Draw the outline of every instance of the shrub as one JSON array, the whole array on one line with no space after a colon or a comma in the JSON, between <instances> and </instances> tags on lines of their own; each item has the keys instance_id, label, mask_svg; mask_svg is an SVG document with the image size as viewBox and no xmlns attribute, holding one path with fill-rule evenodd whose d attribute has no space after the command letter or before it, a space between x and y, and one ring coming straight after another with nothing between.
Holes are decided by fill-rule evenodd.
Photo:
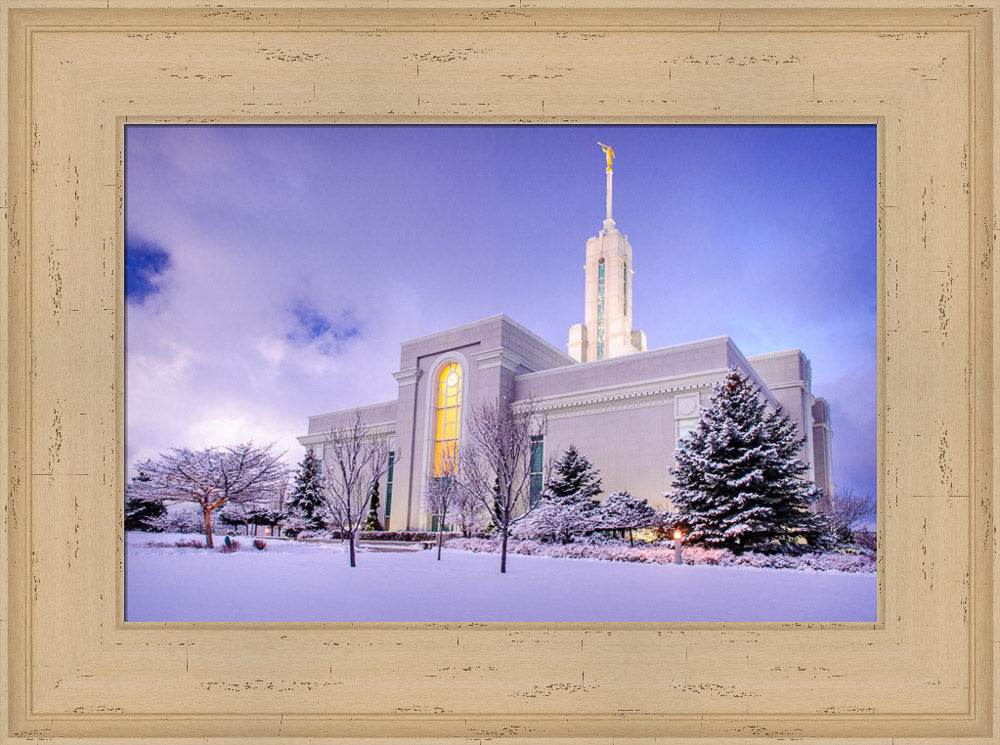
<instances>
[{"instance_id":1,"label":"shrub","mask_svg":"<svg viewBox=\"0 0 1000 745\"><path fill-rule=\"evenodd\" d=\"M877 552L877 534L873 531L855 531L853 535L855 541L857 545L872 552Z\"/></svg>"},{"instance_id":2,"label":"shrub","mask_svg":"<svg viewBox=\"0 0 1000 745\"><path fill-rule=\"evenodd\" d=\"M220 548L220 552L229 553L237 551L240 547L239 541L228 536L227 535L223 544Z\"/></svg>"},{"instance_id":3,"label":"shrub","mask_svg":"<svg viewBox=\"0 0 1000 745\"><path fill-rule=\"evenodd\" d=\"M265 550L267 546L266 542L263 539L257 538L253 540L253 547L258 550Z\"/></svg>"},{"instance_id":4,"label":"shrub","mask_svg":"<svg viewBox=\"0 0 1000 745\"><path fill-rule=\"evenodd\" d=\"M177 547L188 548L204 548L205 546L203 541L195 539L179 539L173 544ZM156 544L159 545L169 545L167 544Z\"/></svg>"},{"instance_id":5,"label":"shrub","mask_svg":"<svg viewBox=\"0 0 1000 745\"><path fill-rule=\"evenodd\" d=\"M727 549L710 549L686 545L683 550L684 564L699 564L723 566L737 566L805 571L875 572L875 557L860 554L854 555L836 553L770 554L747 552L737 555ZM631 547L625 544L582 542L567 544L546 543L538 540L513 540L508 545L509 553L545 556L556 558L585 558L629 562L667 564L673 563L674 549L664 544L649 544L639 547ZM499 552L498 539L468 539L456 538L449 542L449 548L477 552Z\"/></svg>"},{"instance_id":6,"label":"shrub","mask_svg":"<svg viewBox=\"0 0 1000 745\"><path fill-rule=\"evenodd\" d=\"M178 509L162 516L149 521L151 528L157 532L178 533L203 533L205 529L205 522L202 514L186 509Z\"/></svg>"}]
</instances>

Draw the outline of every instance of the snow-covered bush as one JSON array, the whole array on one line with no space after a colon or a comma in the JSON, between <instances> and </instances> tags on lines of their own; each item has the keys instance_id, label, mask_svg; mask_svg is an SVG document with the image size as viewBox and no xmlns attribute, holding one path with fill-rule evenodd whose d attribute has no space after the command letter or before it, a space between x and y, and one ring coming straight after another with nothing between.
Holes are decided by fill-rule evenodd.
<instances>
[{"instance_id":1,"label":"snow-covered bush","mask_svg":"<svg viewBox=\"0 0 1000 745\"><path fill-rule=\"evenodd\" d=\"M574 538L600 526L600 515L595 501L579 492L568 496L544 495L527 517L512 527L511 536L527 539L556 540L567 544Z\"/></svg>"},{"instance_id":2,"label":"snow-covered bush","mask_svg":"<svg viewBox=\"0 0 1000 745\"><path fill-rule=\"evenodd\" d=\"M777 569L792 569L802 571L837 571L855 573L875 572L875 557L869 554L818 553L795 555L747 552L738 555L728 550L684 546L683 557L686 564L751 567ZM507 550L512 553L560 558L581 558L628 562L670 564L674 562L674 548L664 543L632 547L623 543L605 543L583 542L567 544L556 544L533 540L511 540ZM499 542L495 539L474 539L454 538L447 543L448 548L477 552L499 552Z\"/></svg>"},{"instance_id":3,"label":"snow-covered bush","mask_svg":"<svg viewBox=\"0 0 1000 745\"><path fill-rule=\"evenodd\" d=\"M194 511L186 509L169 510L167 514L149 521L156 532L179 533L202 533L205 528L204 516Z\"/></svg>"},{"instance_id":4,"label":"snow-covered bush","mask_svg":"<svg viewBox=\"0 0 1000 745\"><path fill-rule=\"evenodd\" d=\"M297 539L301 539L326 535L326 531L321 527L317 528L313 517L306 517L293 513L287 513L281 523L283 535Z\"/></svg>"},{"instance_id":5,"label":"snow-covered bush","mask_svg":"<svg viewBox=\"0 0 1000 745\"><path fill-rule=\"evenodd\" d=\"M873 531L855 531L854 536L856 544L863 550L866 550L875 553L877 549L877 534Z\"/></svg>"},{"instance_id":6,"label":"snow-covered bush","mask_svg":"<svg viewBox=\"0 0 1000 745\"><path fill-rule=\"evenodd\" d=\"M656 518L656 511L648 505L647 500L634 497L626 491L617 491L607 496L600 505L599 512L600 525L604 528L619 531L627 531L631 544L634 530L652 526Z\"/></svg>"},{"instance_id":7,"label":"snow-covered bush","mask_svg":"<svg viewBox=\"0 0 1000 745\"><path fill-rule=\"evenodd\" d=\"M197 539L177 539L172 542L168 540L156 540L147 542L146 546L150 548L170 548L174 547L187 548L204 548L204 542Z\"/></svg>"}]
</instances>

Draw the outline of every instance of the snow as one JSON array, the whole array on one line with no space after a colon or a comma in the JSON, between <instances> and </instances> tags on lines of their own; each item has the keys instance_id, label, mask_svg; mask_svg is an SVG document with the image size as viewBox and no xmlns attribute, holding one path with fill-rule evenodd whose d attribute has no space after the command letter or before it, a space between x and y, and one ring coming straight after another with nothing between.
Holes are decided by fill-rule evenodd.
<instances>
[{"instance_id":1,"label":"snow","mask_svg":"<svg viewBox=\"0 0 1000 745\"><path fill-rule=\"evenodd\" d=\"M440 563L432 550L385 552L360 550L355 568L349 567L344 544L269 540L265 551L254 550L251 538L239 535L240 549L232 553L174 546L174 542L199 536L128 532L126 562L126 621L455 621L762 621L876 621L876 575L731 567L651 564L509 555L506 575L500 575L498 555L445 549ZM224 538L216 536L217 548Z\"/></svg>"}]
</instances>

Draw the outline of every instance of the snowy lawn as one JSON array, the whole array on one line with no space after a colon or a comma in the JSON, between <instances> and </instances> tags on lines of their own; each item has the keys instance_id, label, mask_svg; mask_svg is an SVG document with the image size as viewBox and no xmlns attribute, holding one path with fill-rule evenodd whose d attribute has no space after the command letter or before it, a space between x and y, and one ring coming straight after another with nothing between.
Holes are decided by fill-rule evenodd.
<instances>
[{"instance_id":1,"label":"snowy lawn","mask_svg":"<svg viewBox=\"0 0 1000 745\"><path fill-rule=\"evenodd\" d=\"M498 555L446 549L439 563L435 551L378 552L362 550L352 570L343 545L269 540L266 551L254 550L251 537L239 536L240 550L227 554L218 550L224 539L216 537L216 550L174 547L177 539L199 539L194 535L126 533L126 621L635 621L876 621L876 575L716 566L683 566L509 555L506 575L500 575ZM150 542L170 544L166 547L148 547Z\"/></svg>"}]
</instances>

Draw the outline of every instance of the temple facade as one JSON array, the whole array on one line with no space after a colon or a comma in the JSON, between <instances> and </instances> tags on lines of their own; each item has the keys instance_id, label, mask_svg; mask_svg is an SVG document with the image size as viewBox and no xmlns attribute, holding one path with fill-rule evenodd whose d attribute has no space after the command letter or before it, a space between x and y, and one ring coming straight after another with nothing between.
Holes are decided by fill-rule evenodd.
<instances>
[{"instance_id":1,"label":"temple facade","mask_svg":"<svg viewBox=\"0 0 1000 745\"><path fill-rule=\"evenodd\" d=\"M570 328L566 353L503 314L403 342L398 371L394 372L399 392L394 400L309 417L307 433L297 439L321 458L328 433L346 424L359 411L369 432L389 438L393 448L392 467L380 486L382 521L388 530L427 530L432 521L423 504L423 486L440 471L442 454L462 444L468 413L483 402L496 402L502 394L512 396L514 405L531 399L540 424L534 447L531 499L540 493L543 463L573 444L600 470L605 493L624 489L659 509L669 509L670 468L678 440L697 425L701 407L711 401L712 389L734 365L757 385L768 404L790 415L804 441L801 456L809 468L808 477L827 493L832 494L830 410L826 401L812 394L810 360L798 349L746 357L726 335L648 351L644 333L632 327L632 247L611 218L612 150L602 145L607 156L607 215L598 234L587 241L584 271L584 322Z\"/></svg>"}]
</instances>

